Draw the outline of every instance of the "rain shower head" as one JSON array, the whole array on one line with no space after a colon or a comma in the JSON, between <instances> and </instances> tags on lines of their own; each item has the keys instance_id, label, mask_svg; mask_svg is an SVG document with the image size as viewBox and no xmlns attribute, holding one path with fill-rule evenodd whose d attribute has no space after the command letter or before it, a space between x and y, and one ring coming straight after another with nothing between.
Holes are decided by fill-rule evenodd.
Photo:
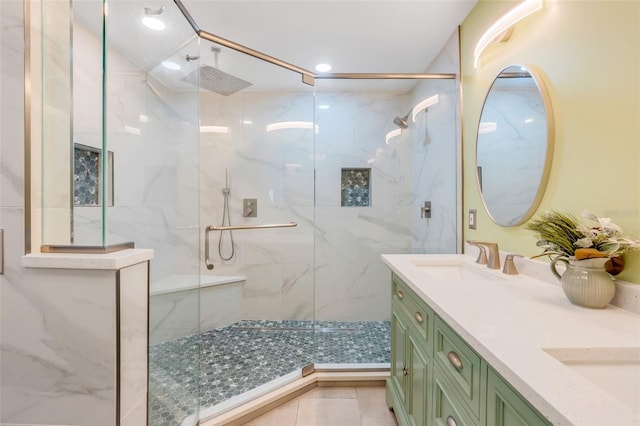
<instances>
[{"instance_id":1,"label":"rain shower head","mask_svg":"<svg viewBox=\"0 0 640 426\"><path fill-rule=\"evenodd\" d=\"M251 86L253 84L246 81L226 73L208 65L203 65L183 78L182 81L186 82L199 87L222 95L227 96Z\"/></svg>"},{"instance_id":2,"label":"rain shower head","mask_svg":"<svg viewBox=\"0 0 640 426\"><path fill-rule=\"evenodd\" d=\"M408 127L408 114L403 117L396 117L393 121L393 123L401 129L407 129Z\"/></svg>"},{"instance_id":3,"label":"rain shower head","mask_svg":"<svg viewBox=\"0 0 640 426\"><path fill-rule=\"evenodd\" d=\"M211 50L214 54L215 62L215 67L207 65L203 65L186 76L181 79L183 81L210 91L227 96L251 86L253 84L224 72L219 69L218 64L218 56L220 52L220 48L212 45ZM187 61L196 60L200 58L199 56L195 57L191 57L187 55Z\"/></svg>"}]
</instances>

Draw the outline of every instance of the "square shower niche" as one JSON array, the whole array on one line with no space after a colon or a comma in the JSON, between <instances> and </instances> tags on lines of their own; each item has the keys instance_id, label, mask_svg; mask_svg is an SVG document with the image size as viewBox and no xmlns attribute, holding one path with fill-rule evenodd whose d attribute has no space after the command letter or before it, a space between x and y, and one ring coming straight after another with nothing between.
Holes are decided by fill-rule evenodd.
<instances>
[{"instance_id":1,"label":"square shower niche","mask_svg":"<svg viewBox=\"0 0 640 426\"><path fill-rule=\"evenodd\" d=\"M74 144L74 163L73 186L73 200L75 206L99 206L101 203L101 191L106 186L101 183L102 171L102 150L97 148L92 147L79 144ZM107 205L113 206L113 152L107 151L107 164L108 194Z\"/></svg>"},{"instance_id":2,"label":"square shower niche","mask_svg":"<svg viewBox=\"0 0 640 426\"><path fill-rule=\"evenodd\" d=\"M370 182L371 170L370 168L342 168L341 173L341 206L346 207L366 207L370 206L370 196L371 186Z\"/></svg>"}]
</instances>

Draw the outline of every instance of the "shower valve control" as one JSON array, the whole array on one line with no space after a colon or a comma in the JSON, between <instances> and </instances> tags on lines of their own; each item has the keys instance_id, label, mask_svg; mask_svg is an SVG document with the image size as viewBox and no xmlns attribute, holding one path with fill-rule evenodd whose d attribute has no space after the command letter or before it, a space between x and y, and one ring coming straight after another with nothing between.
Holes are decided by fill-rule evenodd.
<instances>
[{"instance_id":1,"label":"shower valve control","mask_svg":"<svg viewBox=\"0 0 640 426\"><path fill-rule=\"evenodd\" d=\"M420 208L421 212L421 218L425 218L430 219L431 217L431 201L425 201L424 204L424 206Z\"/></svg>"},{"instance_id":2,"label":"shower valve control","mask_svg":"<svg viewBox=\"0 0 640 426\"><path fill-rule=\"evenodd\" d=\"M257 199L243 199L243 217L257 217Z\"/></svg>"}]
</instances>

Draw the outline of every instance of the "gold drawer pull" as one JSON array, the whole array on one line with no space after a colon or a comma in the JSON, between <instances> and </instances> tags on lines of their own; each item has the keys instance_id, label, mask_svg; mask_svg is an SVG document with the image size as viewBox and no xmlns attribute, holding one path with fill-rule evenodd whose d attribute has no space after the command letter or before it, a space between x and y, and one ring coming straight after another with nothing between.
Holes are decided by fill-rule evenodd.
<instances>
[{"instance_id":1,"label":"gold drawer pull","mask_svg":"<svg viewBox=\"0 0 640 426\"><path fill-rule=\"evenodd\" d=\"M463 365L462 361L456 352L452 351L450 351L447 356L447 357L449 361L458 371L462 369Z\"/></svg>"},{"instance_id":2,"label":"gold drawer pull","mask_svg":"<svg viewBox=\"0 0 640 426\"><path fill-rule=\"evenodd\" d=\"M416 312L414 316L417 322L421 324L422 324L424 319L421 313L420 312Z\"/></svg>"},{"instance_id":3,"label":"gold drawer pull","mask_svg":"<svg viewBox=\"0 0 640 426\"><path fill-rule=\"evenodd\" d=\"M398 300L399 298L401 301L404 297L403 292L398 290L397 293Z\"/></svg>"},{"instance_id":4,"label":"gold drawer pull","mask_svg":"<svg viewBox=\"0 0 640 426\"><path fill-rule=\"evenodd\" d=\"M446 417L446 425L449 426L457 426L457 423L454 418L450 415Z\"/></svg>"}]
</instances>

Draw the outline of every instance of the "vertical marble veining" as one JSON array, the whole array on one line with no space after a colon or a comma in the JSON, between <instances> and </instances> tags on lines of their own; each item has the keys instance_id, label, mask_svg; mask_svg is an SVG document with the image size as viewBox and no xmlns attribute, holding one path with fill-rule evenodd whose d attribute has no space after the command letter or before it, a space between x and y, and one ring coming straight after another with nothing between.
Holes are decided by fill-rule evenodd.
<instances>
[{"instance_id":1,"label":"vertical marble veining","mask_svg":"<svg viewBox=\"0 0 640 426\"><path fill-rule=\"evenodd\" d=\"M121 424L134 424L132 420L140 417L141 406L146 406L148 377L147 370L148 332L147 328L148 310L148 263L144 262L119 270L120 303L120 414ZM137 424L146 424L146 417L143 422Z\"/></svg>"},{"instance_id":2,"label":"vertical marble veining","mask_svg":"<svg viewBox=\"0 0 640 426\"><path fill-rule=\"evenodd\" d=\"M246 92L227 97L204 92L201 99L201 120L208 125L227 126L232 130L224 134L206 133L201 134L201 176L201 226L221 223L226 169L229 174L231 224L275 223L298 222L298 228L233 232L235 257L225 262L217 252L219 234L211 233L211 258L215 265L214 274L243 274L248 277L243 294L243 319L303 319L314 313L318 320L388 320L390 313L388 301L389 278L379 259L381 253L437 252L456 252L456 128L456 82L432 83L420 82L413 94L398 92L357 92L317 91L313 102L306 93ZM404 113L424 96L440 93L441 103L431 113L430 133L432 140L425 144L425 124L419 122L385 144L385 134L394 129L393 118ZM370 206L341 207L341 181L343 168L366 168L371 170ZM309 129L289 129L266 132L266 124L284 121L314 121L319 128L315 134ZM258 219L242 218L242 198L258 198ZM421 202L430 198L435 206L433 218L427 223L419 220ZM221 244L226 255L231 252L231 240L226 232ZM330 107L313 111L314 105L326 105Z\"/></svg>"}]
</instances>

